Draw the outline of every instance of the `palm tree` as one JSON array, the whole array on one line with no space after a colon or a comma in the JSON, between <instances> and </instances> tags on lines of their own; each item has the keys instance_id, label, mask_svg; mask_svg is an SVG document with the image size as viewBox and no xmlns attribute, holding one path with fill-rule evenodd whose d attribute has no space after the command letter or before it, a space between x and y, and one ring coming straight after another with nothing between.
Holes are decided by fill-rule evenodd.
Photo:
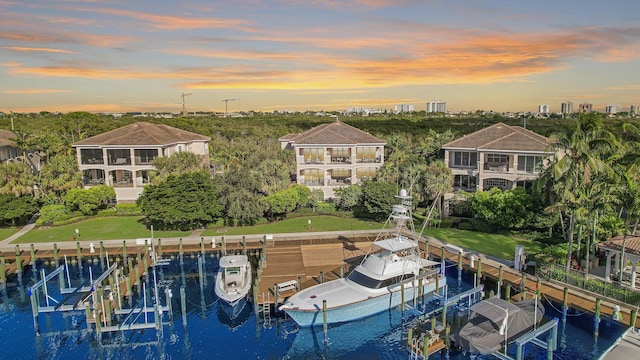
<instances>
[{"instance_id":1,"label":"palm tree","mask_svg":"<svg viewBox=\"0 0 640 360\"><path fill-rule=\"evenodd\" d=\"M623 125L624 150L616 163L617 169L626 171L617 171L620 175L620 181L617 193L621 209L620 214L625 216L621 254L619 282L622 282L622 274L626 265L624 260L628 235L634 233L640 220L640 129L632 124L627 123Z\"/></svg>"},{"instance_id":2,"label":"palm tree","mask_svg":"<svg viewBox=\"0 0 640 360\"><path fill-rule=\"evenodd\" d=\"M569 219L568 231L565 232L569 244L565 268L568 273L570 267L577 210L582 207L579 190L587 188L596 180L599 175L610 172L608 165L603 159L602 155L614 148L615 140L610 132L604 130L594 114L585 114L577 121L575 130L571 133L555 133L550 138L550 146L560 151L561 156L552 166L551 170L552 176L555 181L553 188L557 194L558 202L549 208L556 209L568 215Z\"/></svg>"},{"instance_id":3,"label":"palm tree","mask_svg":"<svg viewBox=\"0 0 640 360\"><path fill-rule=\"evenodd\" d=\"M17 197L24 195L32 195L34 192L34 185L37 183L30 167L22 163L5 163L0 165L0 194L12 194Z\"/></svg>"},{"instance_id":4,"label":"palm tree","mask_svg":"<svg viewBox=\"0 0 640 360\"><path fill-rule=\"evenodd\" d=\"M443 161L432 161L426 168L420 179L423 184L423 193L425 198L437 201L437 209L442 210L442 195L452 190L454 180L452 172Z\"/></svg>"},{"instance_id":5,"label":"palm tree","mask_svg":"<svg viewBox=\"0 0 640 360\"><path fill-rule=\"evenodd\" d=\"M68 190L82 186L82 173L79 171L75 156L60 154L51 158L49 162L42 168L41 174L41 190L46 194L52 193L59 197Z\"/></svg>"}]
</instances>

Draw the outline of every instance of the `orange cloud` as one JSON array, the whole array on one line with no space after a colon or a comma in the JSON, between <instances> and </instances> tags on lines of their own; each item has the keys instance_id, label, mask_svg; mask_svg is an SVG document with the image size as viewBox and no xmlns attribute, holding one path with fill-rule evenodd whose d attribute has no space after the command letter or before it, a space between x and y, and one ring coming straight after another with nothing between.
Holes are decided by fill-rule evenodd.
<instances>
[{"instance_id":1,"label":"orange cloud","mask_svg":"<svg viewBox=\"0 0 640 360\"><path fill-rule=\"evenodd\" d=\"M35 52L56 53L61 53L70 54L77 53L75 52L66 50L49 48L24 47L12 46L3 46L2 49L10 50L14 51L23 52Z\"/></svg>"},{"instance_id":2,"label":"orange cloud","mask_svg":"<svg viewBox=\"0 0 640 360\"><path fill-rule=\"evenodd\" d=\"M177 16L161 15L135 11L104 8L82 8L78 9L73 9L78 11L93 12L101 14L106 14L130 18L147 22L157 29L166 30L191 29L233 28L248 28L249 22L245 20L237 19L208 18L189 16Z\"/></svg>"},{"instance_id":3,"label":"orange cloud","mask_svg":"<svg viewBox=\"0 0 640 360\"><path fill-rule=\"evenodd\" d=\"M8 90L3 91L4 94L19 95L43 94L60 93L70 92L68 90L56 89L10 89Z\"/></svg>"},{"instance_id":4,"label":"orange cloud","mask_svg":"<svg viewBox=\"0 0 640 360\"><path fill-rule=\"evenodd\" d=\"M138 40L138 38L129 36L119 36L69 32L65 33L48 33L33 31L26 31L22 32L0 32L0 39L24 43L56 43L79 44L84 44L99 47L119 47L125 44Z\"/></svg>"}]
</instances>

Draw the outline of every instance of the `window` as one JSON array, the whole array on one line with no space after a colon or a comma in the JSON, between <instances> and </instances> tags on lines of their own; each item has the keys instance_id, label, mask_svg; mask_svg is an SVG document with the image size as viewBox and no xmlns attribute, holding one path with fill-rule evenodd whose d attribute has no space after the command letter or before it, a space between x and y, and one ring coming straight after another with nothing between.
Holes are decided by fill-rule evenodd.
<instances>
[{"instance_id":1,"label":"window","mask_svg":"<svg viewBox=\"0 0 640 360\"><path fill-rule=\"evenodd\" d=\"M454 187L461 188L459 189L464 189L475 190L477 185L477 179L475 176L463 175L455 175L454 178Z\"/></svg>"},{"instance_id":2,"label":"window","mask_svg":"<svg viewBox=\"0 0 640 360\"><path fill-rule=\"evenodd\" d=\"M522 155L518 157L518 171L528 173L540 173L540 166L542 163L542 156L526 156Z\"/></svg>"},{"instance_id":3,"label":"window","mask_svg":"<svg viewBox=\"0 0 640 360\"><path fill-rule=\"evenodd\" d=\"M484 185L484 190L488 190L492 188L497 187L503 190L508 189L507 184L508 186L508 180L504 179L496 178L490 178L485 180Z\"/></svg>"},{"instance_id":4,"label":"window","mask_svg":"<svg viewBox=\"0 0 640 360\"><path fill-rule=\"evenodd\" d=\"M147 164L151 163L154 158L157 157L158 150L156 149L137 149L136 148L135 153L136 160L138 164Z\"/></svg>"},{"instance_id":5,"label":"window","mask_svg":"<svg viewBox=\"0 0 640 360\"><path fill-rule=\"evenodd\" d=\"M304 178L303 184L305 185L312 186L319 186L324 184L324 170L318 169L305 169L301 171Z\"/></svg>"},{"instance_id":6,"label":"window","mask_svg":"<svg viewBox=\"0 0 640 360\"><path fill-rule=\"evenodd\" d=\"M360 285L368 288L375 289L379 288L381 284L381 281L372 278L357 271L353 271L348 277L349 280Z\"/></svg>"},{"instance_id":7,"label":"window","mask_svg":"<svg viewBox=\"0 0 640 360\"><path fill-rule=\"evenodd\" d=\"M376 148L374 147L358 147L356 150L356 157L358 161L363 162L372 162L376 161Z\"/></svg>"},{"instance_id":8,"label":"window","mask_svg":"<svg viewBox=\"0 0 640 360\"><path fill-rule=\"evenodd\" d=\"M320 148L307 148L303 149L303 154L305 163L309 164L314 163L322 163L324 159L324 149Z\"/></svg>"},{"instance_id":9,"label":"window","mask_svg":"<svg viewBox=\"0 0 640 360\"><path fill-rule=\"evenodd\" d=\"M356 169L356 176L357 178L362 180L371 179L376 175L377 169L378 168L372 167L366 167L364 168L360 168Z\"/></svg>"},{"instance_id":10,"label":"window","mask_svg":"<svg viewBox=\"0 0 640 360\"><path fill-rule=\"evenodd\" d=\"M102 149L81 149L81 160L82 164L102 164L103 160Z\"/></svg>"},{"instance_id":11,"label":"window","mask_svg":"<svg viewBox=\"0 0 640 360\"><path fill-rule=\"evenodd\" d=\"M498 163L502 164L504 163L508 163L508 156L505 154L487 154L487 162L490 163L494 163L498 164Z\"/></svg>"},{"instance_id":12,"label":"window","mask_svg":"<svg viewBox=\"0 0 640 360\"><path fill-rule=\"evenodd\" d=\"M130 150L128 149L108 149L107 152L109 161L109 165L131 165Z\"/></svg>"},{"instance_id":13,"label":"window","mask_svg":"<svg viewBox=\"0 0 640 360\"><path fill-rule=\"evenodd\" d=\"M466 167L477 167L477 152L453 152L453 166Z\"/></svg>"}]
</instances>

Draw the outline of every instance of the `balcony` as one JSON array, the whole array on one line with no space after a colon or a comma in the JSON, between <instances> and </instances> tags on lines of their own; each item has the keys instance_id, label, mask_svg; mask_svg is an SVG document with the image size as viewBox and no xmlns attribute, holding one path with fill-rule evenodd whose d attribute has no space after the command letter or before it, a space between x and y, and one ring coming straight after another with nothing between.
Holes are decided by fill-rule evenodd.
<instances>
[{"instance_id":1,"label":"balcony","mask_svg":"<svg viewBox=\"0 0 640 360\"><path fill-rule=\"evenodd\" d=\"M333 178L329 179L329 186L347 186L351 185L351 178L349 177L347 178Z\"/></svg>"},{"instance_id":2,"label":"balcony","mask_svg":"<svg viewBox=\"0 0 640 360\"><path fill-rule=\"evenodd\" d=\"M116 166L122 166L131 165L131 159L129 158L111 158L109 161L109 165Z\"/></svg>"},{"instance_id":3,"label":"balcony","mask_svg":"<svg viewBox=\"0 0 640 360\"><path fill-rule=\"evenodd\" d=\"M302 184L306 186L324 186L324 181L322 180L302 180Z\"/></svg>"},{"instance_id":4,"label":"balcony","mask_svg":"<svg viewBox=\"0 0 640 360\"><path fill-rule=\"evenodd\" d=\"M82 158L81 161L82 165L94 165L103 164L104 162L102 157L97 157L93 158Z\"/></svg>"},{"instance_id":5,"label":"balcony","mask_svg":"<svg viewBox=\"0 0 640 360\"><path fill-rule=\"evenodd\" d=\"M355 161L358 163L381 163L381 157L377 156L379 157L373 158L359 158Z\"/></svg>"},{"instance_id":6,"label":"balcony","mask_svg":"<svg viewBox=\"0 0 640 360\"><path fill-rule=\"evenodd\" d=\"M488 172L501 173L507 173L510 171L508 163L485 163L483 169Z\"/></svg>"},{"instance_id":7,"label":"balcony","mask_svg":"<svg viewBox=\"0 0 640 360\"><path fill-rule=\"evenodd\" d=\"M331 157L331 163L336 164L341 164L339 163L346 164L351 164L351 158L349 157Z\"/></svg>"}]
</instances>

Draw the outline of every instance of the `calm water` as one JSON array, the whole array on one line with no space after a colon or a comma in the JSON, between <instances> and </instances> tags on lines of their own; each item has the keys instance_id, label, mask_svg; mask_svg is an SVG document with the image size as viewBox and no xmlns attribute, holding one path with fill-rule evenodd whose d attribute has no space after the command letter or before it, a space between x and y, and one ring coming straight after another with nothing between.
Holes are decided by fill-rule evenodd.
<instances>
[{"instance_id":1,"label":"calm water","mask_svg":"<svg viewBox=\"0 0 640 360\"><path fill-rule=\"evenodd\" d=\"M218 260L207 256L203 267L205 276L201 289L198 274L198 263L195 257L185 256L183 265L175 258L168 266L158 267L157 280L172 290L172 320L166 313L163 317L164 325L161 332L154 329L105 333L97 341L95 332L88 332L83 311L39 315L40 335L35 334L29 296L26 287L34 283L33 271L27 270L23 279L23 287L11 286L0 295L0 355L5 359L208 359L212 358L233 359L407 359L409 354L402 339L407 321L418 313L411 308L403 313L396 309L359 321L329 327L327 343L321 327L300 329L290 320L273 315L270 326L256 319L251 302L232 319L224 307L216 299L213 289ZM554 354L555 359L595 359L620 336L625 328L606 319L601 320L599 337L593 337L593 318L590 314L570 313L565 327L561 321L558 333L558 349ZM471 288L471 277L463 273L462 282L458 284L456 268L448 268L449 293L454 294ZM99 263L83 266L82 277L88 281L91 266L94 278L103 271ZM543 350L536 351L534 345L526 345L527 359L547 359ZM432 355L429 359L467 359L464 353L453 352ZM545 318L561 317L559 306L547 303ZM181 310L180 287L184 284L186 288L186 325ZM70 269L74 287L81 283L79 268L75 266ZM58 280L51 280L48 288L51 296L59 300L56 290ZM139 293L130 301L137 304L143 300ZM152 304L152 291L147 290L148 306ZM436 306L431 299L419 306ZM161 303L165 303L164 291L160 292ZM43 268L49 273L52 268L39 264ZM515 348L509 350L514 356ZM148 285L154 282L151 276Z\"/></svg>"}]
</instances>

